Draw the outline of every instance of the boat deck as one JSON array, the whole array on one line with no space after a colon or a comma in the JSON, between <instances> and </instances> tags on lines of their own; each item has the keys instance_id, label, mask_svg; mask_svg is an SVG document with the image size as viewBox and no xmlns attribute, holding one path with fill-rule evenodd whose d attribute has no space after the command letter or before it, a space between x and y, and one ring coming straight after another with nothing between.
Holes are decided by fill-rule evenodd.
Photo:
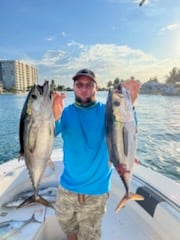
<instances>
[{"instance_id":1,"label":"boat deck","mask_svg":"<svg viewBox=\"0 0 180 240\"><path fill-rule=\"evenodd\" d=\"M12 229L1 239L3 240L7 239L28 240L34 239L39 240L64 240L66 239L54 215L54 210L38 204L37 205L31 206L25 208L5 210L8 217L3 217L3 222L11 220L15 220L20 222L16 222L16 228L19 223L19 227L17 231L11 231ZM154 225L151 226L152 223L146 221L141 217L141 213L138 217L137 212L137 208L135 211L133 208L132 203L130 203L118 213L114 213L114 209L116 205L117 201L116 196L111 195L111 196L108 202L107 211L103 218L102 231L102 240L131 240L129 239L138 240L164 240L169 238L164 238L158 234L158 228L156 232ZM1 215L4 211L5 213L4 209L0 209ZM31 219L33 214L34 214L35 223L33 219ZM22 221L28 221L24 222L21 226ZM139 211L141 212L141 209L139 206Z\"/></svg>"},{"instance_id":2,"label":"boat deck","mask_svg":"<svg viewBox=\"0 0 180 240\"><path fill-rule=\"evenodd\" d=\"M136 192L140 191L145 196L145 200L141 202L129 201L126 206L117 213L114 210L124 194L124 188L122 183L115 171L112 175L112 185L109 200L108 198L107 210L104 216L102 224L102 240L179 240L180 233L179 188L180 185L162 176L142 167L138 167L135 171L135 174L132 179L131 191ZM23 162L17 163L16 159L5 164L1 165L0 180L0 239L3 240L64 240L66 239L58 223L54 214L54 209L48 208L39 204L37 204L21 208L16 208L22 200L17 200L16 195L23 196L23 192L27 193L32 188L30 180ZM57 189L59 176L62 170L62 163L54 160L56 171L54 172L48 167L45 172L40 186L39 193L44 196L48 197L54 203L56 194L55 189ZM148 184L144 185L144 180L148 180ZM52 196L48 193L52 191ZM160 187L157 183L161 183Z\"/></svg>"}]
</instances>

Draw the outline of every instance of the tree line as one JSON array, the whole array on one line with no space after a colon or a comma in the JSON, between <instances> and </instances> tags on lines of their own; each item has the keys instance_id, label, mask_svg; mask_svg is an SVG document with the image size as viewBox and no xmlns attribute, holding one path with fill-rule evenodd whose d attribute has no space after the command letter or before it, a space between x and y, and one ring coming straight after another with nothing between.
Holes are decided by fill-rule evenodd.
<instances>
[{"instance_id":1,"label":"tree line","mask_svg":"<svg viewBox=\"0 0 180 240\"><path fill-rule=\"evenodd\" d=\"M180 84L180 69L179 69L176 67L174 67L165 78L165 83L167 84L171 84L175 86L177 83L178 81ZM99 90L106 90L110 88L111 87L116 88L120 83L125 81L124 79L120 79L118 77L113 80L108 81L105 88L101 88L100 86ZM56 85L54 80L51 80L51 89L54 90L62 91L66 90L67 91L72 91L72 88L69 87L65 87L64 85ZM154 81L158 82L158 78L157 77L153 77L148 80L148 82L150 81ZM133 76L131 76L130 79L134 79L138 80Z\"/></svg>"},{"instance_id":2,"label":"tree line","mask_svg":"<svg viewBox=\"0 0 180 240\"><path fill-rule=\"evenodd\" d=\"M176 67L174 67L165 78L165 84L171 84L175 87L178 82L180 85L180 69L179 69ZM111 81L111 80L107 82L107 88L114 87L118 86L120 82L126 81L123 79L117 78L113 81ZM148 82L150 81L154 81L158 82L158 78L157 77L153 77L148 80ZM136 78L132 76L130 79L134 79Z\"/></svg>"}]
</instances>

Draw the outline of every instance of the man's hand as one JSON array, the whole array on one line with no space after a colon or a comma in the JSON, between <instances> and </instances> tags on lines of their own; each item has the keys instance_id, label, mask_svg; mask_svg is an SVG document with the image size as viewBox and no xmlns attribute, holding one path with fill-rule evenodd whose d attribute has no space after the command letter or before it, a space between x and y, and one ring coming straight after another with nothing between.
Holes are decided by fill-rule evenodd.
<instances>
[{"instance_id":1,"label":"man's hand","mask_svg":"<svg viewBox=\"0 0 180 240\"><path fill-rule=\"evenodd\" d=\"M56 92L54 92L53 95L53 105L52 103L53 112L55 120L55 121L59 119L61 116L62 112L64 108L64 102L65 94L62 93L60 94Z\"/></svg>"},{"instance_id":2,"label":"man's hand","mask_svg":"<svg viewBox=\"0 0 180 240\"><path fill-rule=\"evenodd\" d=\"M135 101L136 100L140 90L140 84L137 80L131 79L132 80L128 80L124 82L123 81L123 86L128 90L129 90L131 96L132 102L133 105Z\"/></svg>"}]
</instances>

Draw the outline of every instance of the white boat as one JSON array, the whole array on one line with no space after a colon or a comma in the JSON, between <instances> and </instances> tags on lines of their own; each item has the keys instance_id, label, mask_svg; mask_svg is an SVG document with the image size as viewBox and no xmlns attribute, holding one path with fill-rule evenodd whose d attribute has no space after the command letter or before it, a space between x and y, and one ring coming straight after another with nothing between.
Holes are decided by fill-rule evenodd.
<instances>
[{"instance_id":1,"label":"white boat","mask_svg":"<svg viewBox=\"0 0 180 240\"><path fill-rule=\"evenodd\" d=\"M140 165L136 165L134 169L131 186L132 192L137 192L144 196L145 200L137 202L133 201L128 202L124 208L117 213L113 212L116 206L124 194L124 187L118 175L114 171L112 175L112 185L106 213L104 216L102 226L102 240L179 240L180 232L180 184L160 174ZM19 240L64 240L66 239L56 219L53 209L39 204L35 204L20 208L16 208L22 201L22 197L26 197L32 191L32 187L24 161L19 162L15 159L0 165L0 240ZM48 200L54 202L56 197L56 191L58 186L59 178L63 165L60 159L62 159L62 152L59 150L54 150L52 156L55 166L55 172L48 165L41 182L39 189L40 194L44 196Z\"/></svg>"}]
</instances>

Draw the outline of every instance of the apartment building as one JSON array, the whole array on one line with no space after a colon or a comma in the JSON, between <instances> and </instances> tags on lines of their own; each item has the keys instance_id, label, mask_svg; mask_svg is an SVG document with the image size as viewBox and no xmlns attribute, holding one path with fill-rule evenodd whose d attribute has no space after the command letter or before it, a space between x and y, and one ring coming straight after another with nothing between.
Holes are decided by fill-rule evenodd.
<instances>
[{"instance_id":1,"label":"apartment building","mask_svg":"<svg viewBox=\"0 0 180 240\"><path fill-rule=\"evenodd\" d=\"M24 62L19 61L15 60L0 60L0 82L1 80L5 89L11 89L13 88L19 91L24 91L38 82L38 69L34 66L31 65Z\"/></svg>"},{"instance_id":2,"label":"apartment building","mask_svg":"<svg viewBox=\"0 0 180 240\"><path fill-rule=\"evenodd\" d=\"M3 92L3 84L1 80L0 82L0 94L4 93Z\"/></svg>"}]
</instances>

